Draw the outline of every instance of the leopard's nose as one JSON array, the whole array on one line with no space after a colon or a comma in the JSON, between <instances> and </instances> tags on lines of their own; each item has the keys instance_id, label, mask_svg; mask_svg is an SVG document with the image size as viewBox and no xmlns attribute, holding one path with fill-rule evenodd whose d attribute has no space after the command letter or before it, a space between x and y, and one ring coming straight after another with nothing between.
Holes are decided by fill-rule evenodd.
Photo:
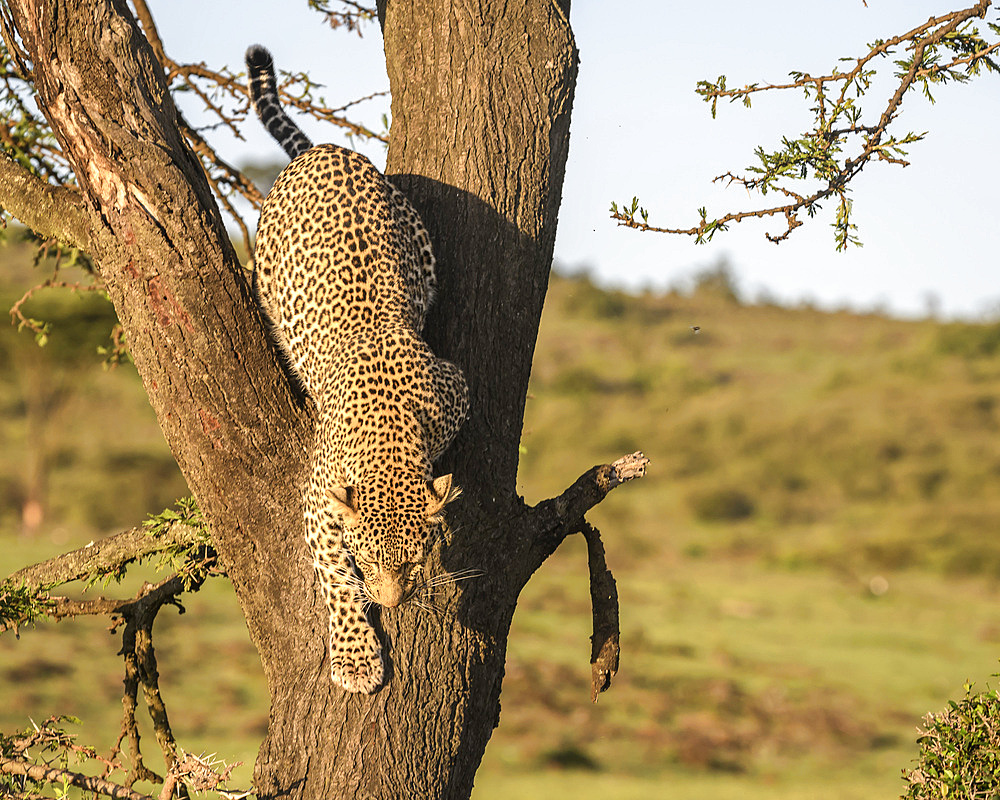
<instances>
[{"instance_id":1,"label":"leopard's nose","mask_svg":"<svg viewBox=\"0 0 1000 800\"><path fill-rule=\"evenodd\" d=\"M392 581L383 581L376 592L376 598L378 603L383 606L391 608L400 605L404 596L403 588L398 582Z\"/></svg>"}]
</instances>

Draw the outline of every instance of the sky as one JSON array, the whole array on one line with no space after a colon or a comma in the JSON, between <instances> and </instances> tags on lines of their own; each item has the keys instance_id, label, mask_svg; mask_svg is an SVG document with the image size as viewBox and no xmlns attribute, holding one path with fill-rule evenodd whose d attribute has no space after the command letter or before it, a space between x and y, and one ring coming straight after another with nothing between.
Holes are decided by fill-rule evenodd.
<instances>
[{"instance_id":1,"label":"sky","mask_svg":"<svg viewBox=\"0 0 1000 800\"><path fill-rule=\"evenodd\" d=\"M1000 76L984 75L967 84L938 87L933 105L915 93L905 99L898 133L929 131L927 138L910 147L906 169L873 162L855 183L853 217L865 246L837 253L833 236L834 203L777 246L763 236L784 231L777 223L746 221L702 246L687 238L625 229L609 218L609 204L638 198L656 225L687 228L697 222L696 209L707 205L710 214L751 207L745 190L712 185L713 177L754 164L754 148L777 149L783 135L795 137L808 129L811 117L801 94L759 95L749 111L739 104L720 104L716 120L694 89L698 80L727 76L729 86L784 81L792 69L827 75L842 57L863 55L867 42L905 32L931 17L972 3L967 0L840 0L836 3L789 0L718 0L711 4L633 0L623 7L596 0L573 0L570 20L581 54L555 259L570 270L588 269L600 283L636 290L684 285L697 271L724 261L732 267L744 296L915 316L929 313L973 319L1000 316L1000 143ZM194 3L189 0L150 0L167 51L173 59L241 69L244 49L255 41L269 47L279 68L309 72L333 107L388 87L379 25L367 25L363 36L329 29L304 0ZM234 162L279 160L282 152L252 118L240 143L222 130L207 134L223 156ZM313 140L348 144L338 130L301 117L299 123ZM390 105L387 97L361 106L356 118L377 130ZM885 90L862 105L868 118L878 116L887 96ZM357 147L383 168L385 151L376 143ZM1000 21L996 7L989 19Z\"/></svg>"}]
</instances>

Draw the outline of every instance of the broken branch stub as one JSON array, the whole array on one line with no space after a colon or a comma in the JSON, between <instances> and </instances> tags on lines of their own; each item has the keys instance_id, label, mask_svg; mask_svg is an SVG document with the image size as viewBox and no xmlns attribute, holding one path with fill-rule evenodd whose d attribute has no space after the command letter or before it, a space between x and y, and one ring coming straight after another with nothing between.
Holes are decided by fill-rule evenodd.
<instances>
[{"instance_id":1,"label":"broken branch stub","mask_svg":"<svg viewBox=\"0 0 1000 800\"><path fill-rule=\"evenodd\" d=\"M599 530L584 521L581 530L587 542L593 622L591 665L592 669L591 698L595 704L600 694L610 688L612 680L618 671L620 647L619 605L616 582L606 563L605 553Z\"/></svg>"}]
</instances>

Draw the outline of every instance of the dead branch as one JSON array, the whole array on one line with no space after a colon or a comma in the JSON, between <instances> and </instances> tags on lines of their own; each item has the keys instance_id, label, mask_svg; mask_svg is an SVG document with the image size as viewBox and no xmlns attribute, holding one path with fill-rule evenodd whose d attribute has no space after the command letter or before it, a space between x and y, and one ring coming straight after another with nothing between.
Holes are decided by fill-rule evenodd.
<instances>
[{"instance_id":1,"label":"dead branch","mask_svg":"<svg viewBox=\"0 0 1000 800\"><path fill-rule=\"evenodd\" d=\"M640 450L608 464L595 466L582 475L567 489L557 497L541 502L532 509L532 516L540 522L539 529L543 532L537 543L541 557L534 568L541 564L556 548L565 537L580 530L585 513L603 500L612 489L631 480L643 477L649 461Z\"/></svg>"},{"instance_id":2,"label":"dead branch","mask_svg":"<svg viewBox=\"0 0 1000 800\"><path fill-rule=\"evenodd\" d=\"M587 540L590 590L592 603L593 625L591 663L591 700L596 703L600 693L609 689L619 665L619 607L616 583L607 563L599 531L584 520L585 513L603 500L612 489L624 483L644 476L649 460L640 450L608 464L596 466L587 471L559 496L539 503L531 511L540 534L535 542L535 560L531 567L532 572L542 564L568 535L581 531Z\"/></svg>"},{"instance_id":3,"label":"dead branch","mask_svg":"<svg viewBox=\"0 0 1000 800\"><path fill-rule=\"evenodd\" d=\"M604 547L598 530L584 521L580 529L587 541L593 620L592 651L591 660L592 674L591 699L596 704L600 693L607 690L618 670L620 649L619 605L616 582L606 562Z\"/></svg>"},{"instance_id":4,"label":"dead branch","mask_svg":"<svg viewBox=\"0 0 1000 800\"><path fill-rule=\"evenodd\" d=\"M35 781L59 784L68 783L86 790L122 800L156 800L150 796L138 793L118 784L99 778L43 765L37 765L18 759L12 759L0 756L0 772L7 774L26 777Z\"/></svg>"}]
</instances>

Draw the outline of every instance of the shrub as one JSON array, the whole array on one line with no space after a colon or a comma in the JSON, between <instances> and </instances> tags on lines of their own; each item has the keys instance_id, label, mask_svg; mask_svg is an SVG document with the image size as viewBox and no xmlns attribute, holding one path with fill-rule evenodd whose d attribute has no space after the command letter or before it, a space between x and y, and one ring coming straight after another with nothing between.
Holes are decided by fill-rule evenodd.
<instances>
[{"instance_id":1,"label":"shrub","mask_svg":"<svg viewBox=\"0 0 1000 800\"><path fill-rule=\"evenodd\" d=\"M908 784L904 800L939 800L944 797L959 800L983 800L1000 796L1000 700L996 691L991 689L973 696L971 682L965 685L965 698L958 702L950 701L948 709L941 713L927 715L919 740L920 752L916 768L903 771L903 778Z\"/></svg>"},{"instance_id":2,"label":"shrub","mask_svg":"<svg viewBox=\"0 0 1000 800\"><path fill-rule=\"evenodd\" d=\"M985 325L962 323L954 323L940 327L937 339L937 348L940 353L960 356L969 359L995 356L1000 350L1000 323Z\"/></svg>"},{"instance_id":3,"label":"shrub","mask_svg":"<svg viewBox=\"0 0 1000 800\"><path fill-rule=\"evenodd\" d=\"M737 521L751 517L757 511L753 502L743 491L731 488L715 488L694 493L689 500L692 511L699 520L711 522Z\"/></svg>"}]
</instances>

